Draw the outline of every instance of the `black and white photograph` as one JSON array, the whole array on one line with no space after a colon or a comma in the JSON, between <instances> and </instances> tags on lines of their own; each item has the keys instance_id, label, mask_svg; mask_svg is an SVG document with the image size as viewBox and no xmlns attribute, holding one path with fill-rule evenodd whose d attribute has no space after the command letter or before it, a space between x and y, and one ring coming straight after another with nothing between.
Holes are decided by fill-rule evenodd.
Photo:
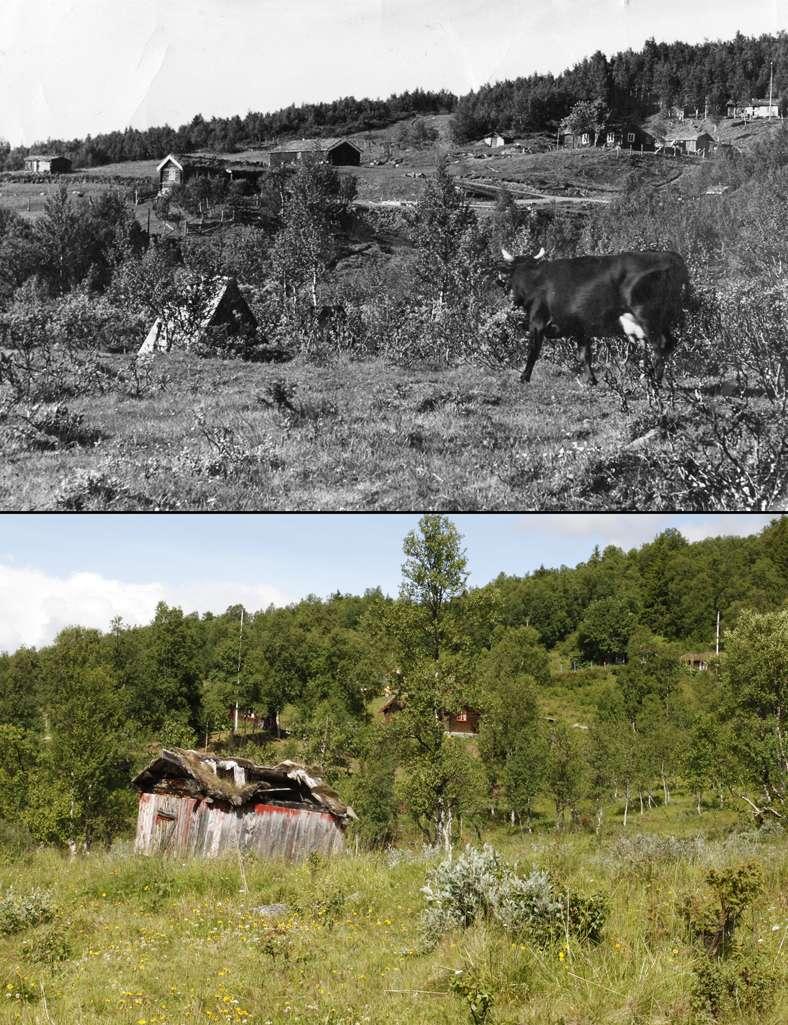
<instances>
[{"instance_id":1,"label":"black and white photograph","mask_svg":"<svg viewBox=\"0 0 788 1025\"><path fill-rule=\"evenodd\" d=\"M424 510L607 510L766 511L784 508L788 483L786 459L788 41L784 0L543 0L201 0L3 0L0 20L0 508L16 511Z\"/></svg>"}]
</instances>

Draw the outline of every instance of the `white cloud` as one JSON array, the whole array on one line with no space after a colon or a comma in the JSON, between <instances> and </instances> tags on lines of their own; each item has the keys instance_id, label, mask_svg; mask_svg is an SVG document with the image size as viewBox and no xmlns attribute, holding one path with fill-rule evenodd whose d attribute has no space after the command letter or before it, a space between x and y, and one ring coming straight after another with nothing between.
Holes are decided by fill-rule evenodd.
<instances>
[{"instance_id":1,"label":"white cloud","mask_svg":"<svg viewBox=\"0 0 788 1025\"><path fill-rule=\"evenodd\" d=\"M549 534L588 540L593 544L618 546L626 550L650 542L661 532L671 527L678 529L687 540L693 542L709 537L727 535L745 536L760 531L773 517L768 514L713 514L697 516L653 513L636 514L588 513L548 516L540 515L536 520L537 529ZM526 521L528 529L534 529L534 520Z\"/></svg>"},{"instance_id":2,"label":"white cloud","mask_svg":"<svg viewBox=\"0 0 788 1025\"><path fill-rule=\"evenodd\" d=\"M715 536L745 536L759 532L776 516L772 514L728 514L717 516L705 517L689 522L684 522L679 525L682 534L687 540L692 542Z\"/></svg>"},{"instance_id":3,"label":"white cloud","mask_svg":"<svg viewBox=\"0 0 788 1025\"><path fill-rule=\"evenodd\" d=\"M241 602L250 612L272 604L281 605L291 600L282 590L267 584L239 584L228 581L199 581L173 586L158 582L132 583L111 579L92 572L81 572L62 577L53 576L35 568L14 566L7 562L0 565L0 651L13 651L22 645L39 647L52 641L58 632L66 626L77 625L107 630L113 617L120 616L128 625L140 625L150 622L159 601L181 606L185 612L196 611L222 613L228 606Z\"/></svg>"}]
</instances>

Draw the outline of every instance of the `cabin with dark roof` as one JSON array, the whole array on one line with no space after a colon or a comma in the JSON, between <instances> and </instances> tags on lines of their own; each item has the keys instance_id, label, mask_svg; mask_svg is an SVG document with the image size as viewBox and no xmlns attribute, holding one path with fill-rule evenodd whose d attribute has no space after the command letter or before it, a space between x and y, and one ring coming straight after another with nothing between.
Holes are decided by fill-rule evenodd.
<instances>
[{"instance_id":1,"label":"cabin with dark roof","mask_svg":"<svg viewBox=\"0 0 788 1025\"><path fill-rule=\"evenodd\" d=\"M269 153L269 161L272 168L310 162L315 163L326 162L336 166L360 166L362 149L350 140L339 138L326 138L324 139L303 139L280 144Z\"/></svg>"},{"instance_id":2,"label":"cabin with dark roof","mask_svg":"<svg viewBox=\"0 0 788 1025\"><path fill-rule=\"evenodd\" d=\"M610 124L601 135L603 145L607 148L618 148L636 151L654 151L660 142L658 138L653 132L633 124L627 123L623 124Z\"/></svg>"},{"instance_id":3,"label":"cabin with dark roof","mask_svg":"<svg viewBox=\"0 0 788 1025\"><path fill-rule=\"evenodd\" d=\"M72 164L70 159L61 155L51 155L29 154L24 161L25 170L34 173L47 174L70 173L72 169Z\"/></svg>"},{"instance_id":4,"label":"cabin with dark roof","mask_svg":"<svg viewBox=\"0 0 788 1025\"><path fill-rule=\"evenodd\" d=\"M716 143L711 135L692 126L671 133L666 137L666 146L684 154L707 156Z\"/></svg>"}]
</instances>

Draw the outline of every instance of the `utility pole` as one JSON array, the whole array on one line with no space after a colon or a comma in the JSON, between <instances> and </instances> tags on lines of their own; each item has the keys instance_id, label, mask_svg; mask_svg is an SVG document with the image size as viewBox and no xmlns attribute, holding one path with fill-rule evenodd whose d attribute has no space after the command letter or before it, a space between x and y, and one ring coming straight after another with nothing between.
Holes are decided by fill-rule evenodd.
<instances>
[{"instance_id":1,"label":"utility pole","mask_svg":"<svg viewBox=\"0 0 788 1025\"><path fill-rule=\"evenodd\" d=\"M244 609L242 605L241 610L241 615L239 635L239 646L237 668L236 693L236 699L234 713L234 726L233 733L238 734L239 706L240 676L242 645L242 639L244 615Z\"/></svg>"},{"instance_id":2,"label":"utility pole","mask_svg":"<svg viewBox=\"0 0 788 1025\"><path fill-rule=\"evenodd\" d=\"M770 76L769 99L769 119L772 115L772 107L773 85L773 61L770 61Z\"/></svg>"},{"instance_id":3,"label":"utility pole","mask_svg":"<svg viewBox=\"0 0 788 1025\"><path fill-rule=\"evenodd\" d=\"M716 638L715 653L718 657L719 653L720 625L720 612L718 609L717 613L716 626Z\"/></svg>"}]
</instances>

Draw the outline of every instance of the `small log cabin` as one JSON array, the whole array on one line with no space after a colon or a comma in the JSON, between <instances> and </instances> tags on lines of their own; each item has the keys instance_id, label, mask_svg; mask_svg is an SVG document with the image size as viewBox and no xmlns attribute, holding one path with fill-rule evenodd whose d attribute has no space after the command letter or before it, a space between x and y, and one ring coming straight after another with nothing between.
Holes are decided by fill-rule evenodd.
<instances>
[{"instance_id":1,"label":"small log cabin","mask_svg":"<svg viewBox=\"0 0 788 1025\"><path fill-rule=\"evenodd\" d=\"M61 155L39 155L31 154L24 159L25 170L34 173L54 174L63 173L70 173L72 169L72 164L70 159Z\"/></svg>"},{"instance_id":2,"label":"small log cabin","mask_svg":"<svg viewBox=\"0 0 788 1025\"><path fill-rule=\"evenodd\" d=\"M229 758L192 750L167 748L131 781L139 796L135 851L144 854L214 857L229 852L250 851L265 857L301 860L312 853L335 854L343 851L345 826L356 817L352 809L341 801L336 792L303 766L288 760L271 767L257 765L243 758Z\"/></svg>"}]
</instances>

